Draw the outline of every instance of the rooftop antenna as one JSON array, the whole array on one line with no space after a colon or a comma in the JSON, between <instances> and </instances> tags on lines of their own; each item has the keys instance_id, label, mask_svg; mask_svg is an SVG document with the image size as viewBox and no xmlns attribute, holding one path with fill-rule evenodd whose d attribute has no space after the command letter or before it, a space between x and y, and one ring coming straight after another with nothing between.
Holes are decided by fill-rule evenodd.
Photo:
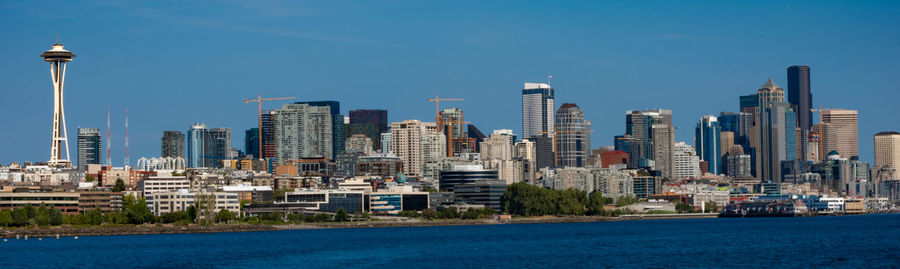
<instances>
[{"instance_id":1,"label":"rooftop antenna","mask_svg":"<svg viewBox=\"0 0 900 269\"><path fill-rule=\"evenodd\" d=\"M110 110L108 105L107 122L107 159L106 157L107 166L112 166L111 159L111 141L110 136L111 138L110 131Z\"/></svg>"},{"instance_id":2,"label":"rooftop antenna","mask_svg":"<svg viewBox=\"0 0 900 269\"><path fill-rule=\"evenodd\" d=\"M124 162L125 162L124 167L127 169L130 165L129 154L128 149L129 145L128 140L128 110L126 107L125 114L125 138L124 151L125 155Z\"/></svg>"},{"instance_id":3,"label":"rooftop antenna","mask_svg":"<svg viewBox=\"0 0 900 269\"><path fill-rule=\"evenodd\" d=\"M552 74L548 74L547 82L549 82L546 84L550 85L552 77Z\"/></svg>"}]
</instances>

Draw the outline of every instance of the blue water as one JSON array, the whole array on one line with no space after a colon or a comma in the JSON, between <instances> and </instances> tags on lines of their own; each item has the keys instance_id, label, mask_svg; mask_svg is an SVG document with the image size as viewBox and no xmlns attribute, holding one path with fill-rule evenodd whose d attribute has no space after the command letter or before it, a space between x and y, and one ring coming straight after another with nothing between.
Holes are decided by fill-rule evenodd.
<instances>
[{"instance_id":1,"label":"blue water","mask_svg":"<svg viewBox=\"0 0 900 269\"><path fill-rule=\"evenodd\" d=\"M300 230L237 233L107 236L37 240L0 242L0 268L331 268L359 267L382 268L409 267L499 268L569 267L584 268L623 267L646 268L708 268L712 267L751 268L763 267L784 268L834 267L855 268L900 268L900 214L832 217L660 220L557 224L526 224L470 226Z\"/></svg>"}]
</instances>

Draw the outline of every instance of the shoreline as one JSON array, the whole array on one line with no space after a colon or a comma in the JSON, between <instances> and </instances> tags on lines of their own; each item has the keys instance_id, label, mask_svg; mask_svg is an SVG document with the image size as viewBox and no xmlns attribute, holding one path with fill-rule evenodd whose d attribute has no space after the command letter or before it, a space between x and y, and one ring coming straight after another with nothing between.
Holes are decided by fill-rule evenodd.
<instances>
[{"instance_id":1,"label":"shoreline","mask_svg":"<svg viewBox=\"0 0 900 269\"><path fill-rule=\"evenodd\" d=\"M693 214L660 214L638 215L624 215L617 217L578 216L556 216L522 217L502 220L498 219L473 219L469 220L455 219L426 220L420 219L391 221L375 220L355 222L336 222L269 225L263 224L221 224L205 226L195 224L187 225L163 224L125 225L81 227L62 226L42 228L38 227L18 228L0 228L0 238L15 239L17 235L21 238L45 238L85 236L145 235L154 234L214 233L294 230L315 229L349 229L372 228L412 227L487 225L518 224L563 223L575 223L621 221L674 219L697 219L718 218L716 213L695 213Z\"/></svg>"}]
</instances>

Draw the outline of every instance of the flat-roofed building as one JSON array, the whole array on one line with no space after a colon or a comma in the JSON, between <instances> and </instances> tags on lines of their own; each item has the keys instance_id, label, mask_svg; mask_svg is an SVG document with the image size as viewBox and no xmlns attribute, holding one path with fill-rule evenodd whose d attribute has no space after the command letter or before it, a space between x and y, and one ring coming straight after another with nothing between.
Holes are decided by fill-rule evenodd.
<instances>
[{"instance_id":1,"label":"flat-roofed building","mask_svg":"<svg viewBox=\"0 0 900 269\"><path fill-rule=\"evenodd\" d=\"M301 207L305 210L325 212L335 212L342 207L347 213L356 214L362 213L365 209L364 196L364 191L348 190L323 190L297 189L293 192L285 193L285 204L294 204Z\"/></svg>"},{"instance_id":2,"label":"flat-roofed building","mask_svg":"<svg viewBox=\"0 0 900 269\"><path fill-rule=\"evenodd\" d=\"M158 176L153 176L141 182L139 188L142 192L142 196L146 197L150 194L158 192L169 192L178 190L183 189L190 189L190 180L183 176L172 176L168 177Z\"/></svg>"},{"instance_id":3,"label":"flat-roofed building","mask_svg":"<svg viewBox=\"0 0 900 269\"><path fill-rule=\"evenodd\" d=\"M79 202L80 194L76 192L0 192L0 210L11 210L15 208L23 207L28 204L37 207L44 205L48 207L52 206L65 214L77 214L79 211Z\"/></svg>"},{"instance_id":4,"label":"flat-roofed building","mask_svg":"<svg viewBox=\"0 0 900 269\"><path fill-rule=\"evenodd\" d=\"M78 201L79 212L84 213L98 208L104 212L114 212L121 211L123 203L123 197L121 192L95 191L89 191L85 192L79 192L80 195Z\"/></svg>"}]
</instances>

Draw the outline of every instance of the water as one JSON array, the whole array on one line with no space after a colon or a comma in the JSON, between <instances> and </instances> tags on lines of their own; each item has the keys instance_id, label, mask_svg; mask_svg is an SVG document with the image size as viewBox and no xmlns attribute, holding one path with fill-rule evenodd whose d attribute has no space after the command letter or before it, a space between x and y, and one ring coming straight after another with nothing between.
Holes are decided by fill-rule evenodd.
<instances>
[{"instance_id":1,"label":"water","mask_svg":"<svg viewBox=\"0 0 900 269\"><path fill-rule=\"evenodd\" d=\"M235 233L108 236L71 238L0 242L0 268L264 268L275 267L306 268L344 268L349 267L390 268L401 267L508 268L561 267L592 268L615 267L655 268L766 267L790 268L831 267L862 268L883 268L900 267L900 214L832 217L660 220L581 223L466 226L299 230Z\"/></svg>"}]
</instances>

